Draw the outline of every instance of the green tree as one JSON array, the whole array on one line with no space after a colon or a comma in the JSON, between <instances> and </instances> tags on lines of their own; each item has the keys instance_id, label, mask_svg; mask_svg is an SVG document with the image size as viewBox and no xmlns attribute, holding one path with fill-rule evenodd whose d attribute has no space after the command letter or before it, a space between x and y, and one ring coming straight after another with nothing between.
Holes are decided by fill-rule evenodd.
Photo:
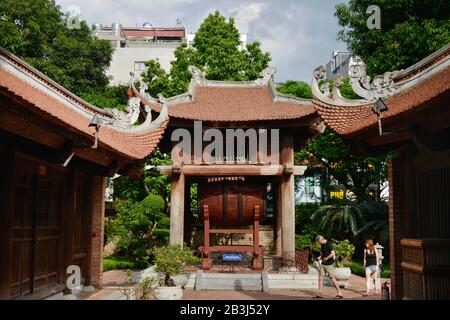
<instances>
[{"instance_id":1,"label":"green tree","mask_svg":"<svg viewBox=\"0 0 450 320\"><path fill-rule=\"evenodd\" d=\"M363 201L368 199L367 188L372 184L377 184L387 180L387 163L385 155L373 157L361 158L353 155L348 147L337 134L327 128L323 134L313 139L299 152L295 154L295 162L300 163L307 162L310 167L319 167L326 168L326 170L338 183L343 185L354 193L359 201ZM325 189L329 189L329 184L324 184Z\"/></svg>"},{"instance_id":2,"label":"green tree","mask_svg":"<svg viewBox=\"0 0 450 320\"><path fill-rule=\"evenodd\" d=\"M187 69L188 65L193 65L205 72L206 78L212 80L253 80L258 78L260 72L267 67L271 59L269 53L263 53L259 42L248 43L245 48L241 48L240 36L233 17L227 20L218 10L208 16L200 26L195 36L193 45L189 47L185 44L180 45L175 51L175 56L170 73L164 71L158 61L152 60L146 62L147 69L142 79L148 84L148 91L150 95L155 96L160 92L167 96L172 96L186 92L191 76Z\"/></svg>"},{"instance_id":3,"label":"green tree","mask_svg":"<svg viewBox=\"0 0 450 320\"><path fill-rule=\"evenodd\" d=\"M400 0L396 1L386 0L351 0L346 4L340 4L336 6L335 14L342 29L338 32L338 38L346 43L353 52L362 57L366 64L368 74L372 75L381 74L388 71L405 68L425 57L446 44L450 42L450 2L441 0ZM381 30L375 29L369 30L366 23L370 15L365 12L369 5L379 5L381 12Z\"/></svg>"},{"instance_id":4,"label":"green tree","mask_svg":"<svg viewBox=\"0 0 450 320\"><path fill-rule=\"evenodd\" d=\"M164 200L159 196L154 194L150 194L141 201L137 202L130 200L116 200L115 204L117 215L109 221L108 232L108 239L115 241L117 254L133 257L138 261L144 261L148 254L148 249L156 245L160 245L167 242L169 233L168 229L169 225L169 219L164 212Z\"/></svg>"},{"instance_id":5,"label":"green tree","mask_svg":"<svg viewBox=\"0 0 450 320\"><path fill-rule=\"evenodd\" d=\"M312 99L312 92L309 84L303 81L288 80L288 81L282 83L278 83L277 86L277 90L281 93L287 94L301 98Z\"/></svg>"},{"instance_id":6,"label":"green tree","mask_svg":"<svg viewBox=\"0 0 450 320\"><path fill-rule=\"evenodd\" d=\"M80 93L79 95L81 98L94 105L101 108L120 108L124 109L127 104L128 100L128 93L127 95L128 86L124 85L118 85L116 86L108 86L101 90L98 90Z\"/></svg>"},{"instance_id":7,"label":"green tree","mask_svg":"<svg viewBox=\"0 0 450 320\"><path fill-rule=\"evenodd\" d=\"M53 0L1 0L0 5L0 45L22 58L57 82L76 94L102 91L107 85L109 80L105 73L105 69L109 66L113 50L109 41L97 39L91 36L90 30L85 21L80 21L80 28L67 28L65 21L66 17Z\"/></svg>"},{"instance_id":8,"label":"green tree","mask_svg":"<svg viewBox=\"0 0 450 320\"><path fill-rule=\"evenodd\" d=\"M356 201L343 200L325 203L314 211L306 206L297 206L296 210L301 213L306 210L306 214L297 214L297 236L296 240L299 247L304 247L309 244L315 233L320 232L341 239L347 237L360 237L364 234L372 234L386 241L387 217L387 204L379 198L381 189L377 191L375 197L367 192L371 185L379 185L387 179L387 156L383 155L376 157L362 158L353 156L349 148L339 136L327 128L323 134L313 139L301 150L295 153L295 161L298 165L307 163L309 168L308 172L321 172L321 186L327 193L333 190L333 185L339 184L352 191L356 196ZM279 84L277 88L280 92L304 98L310 98L312 94L309 86L306 82L290 80ZM353 91L346 77L340 90L342 95L348 99L360 98ZM334 81L329 81L331 88Z\"/></svg>"}]
</instances>

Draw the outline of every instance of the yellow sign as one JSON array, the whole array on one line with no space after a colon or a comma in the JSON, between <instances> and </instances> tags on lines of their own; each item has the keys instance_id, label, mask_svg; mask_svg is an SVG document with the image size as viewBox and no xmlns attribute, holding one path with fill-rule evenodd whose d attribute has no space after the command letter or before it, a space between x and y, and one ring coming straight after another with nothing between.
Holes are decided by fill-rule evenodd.
<instances>
[{"instance_id":1,"label":"yellow sign","mask_svg":"<svg viewBox=\"0 0 450 320\"><path fill-rule=\"evenodd\" d=\"M330 194L330 199L344 199L344 195L346 195L346 191L345 194L343 190L340 191L331 191Z\"/></svg>"}]
</instances>

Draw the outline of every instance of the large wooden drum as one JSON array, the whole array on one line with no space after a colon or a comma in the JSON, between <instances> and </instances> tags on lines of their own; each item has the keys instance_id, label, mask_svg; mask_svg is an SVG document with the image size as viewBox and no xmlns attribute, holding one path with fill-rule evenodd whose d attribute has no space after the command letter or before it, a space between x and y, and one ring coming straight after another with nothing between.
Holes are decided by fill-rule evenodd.
<instances>
[{"instance_id":1,"label":"large wooden drum","mask_svg":"<svg viewBox=\"0 0 450 320\"><path fill-rule=\"evenodd\" d=\"M222 181L218 182L199 183L198 195L201 209L204 205L208 205L210 218L211 227L232 228L241 228L249 226L253 224L254 208L257 204L260 208L260 220L263 215L264 205L264 193L266 187L264 183L258 183L242 181Z\"/></svg>"}]
</instances>

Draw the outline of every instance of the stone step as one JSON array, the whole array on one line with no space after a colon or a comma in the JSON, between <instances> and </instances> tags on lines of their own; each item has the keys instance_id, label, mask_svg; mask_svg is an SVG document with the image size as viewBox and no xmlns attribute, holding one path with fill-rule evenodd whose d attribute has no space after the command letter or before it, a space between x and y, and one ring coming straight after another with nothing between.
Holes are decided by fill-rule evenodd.
<instances>
[{"instance_id":1,"label":"stone step","mask_svg":"<svg viewBox=\"0 0 450 320\"><path fill-rule=\"evenodd\" d=\"M257 285L261 286L262 284L261 279L249 279L241 280L221 279L204 279L206 284L223 285L236 286L234 287L242 286L253 285Z\"/></svg>"},{"instance_id":2,"label":"stone step","mask_svg":"<svg viewBox=\"0 0 450 320\"><path fill-rule=\"evenodd\" d=\"M252 273L244 274L246 273L236 274L214 273L205 273L201 272L201 277L195 281L201 281L201 285L199 282L198 284L201 290L224 290L247 291L263 291L262 277L261 273Z\"/></svg>"},{"instance_id":3,"label":"stone step","mask_svg":"<svg viewBox=\"0 0 450 320\"><path fill-rule=\"evenodd\" d=\"M222 286L216 285L208 285L205 289L205 290L218 291L262 291L262 286L253 285L251 286L239 286L239 287L223 285Z\"/></svg>"},{"instance_id":4,"label":"stone step","mask_svg":"<svg viewBox=\"0 0 450 320\"><path fill-rule=\"evenodd\" d=\"M203 278L206 279L234 279L232 280L239 279L261 279L261 273L242 273L238 274L230 273L203 273Z\"/></svg>"}]
</instances>

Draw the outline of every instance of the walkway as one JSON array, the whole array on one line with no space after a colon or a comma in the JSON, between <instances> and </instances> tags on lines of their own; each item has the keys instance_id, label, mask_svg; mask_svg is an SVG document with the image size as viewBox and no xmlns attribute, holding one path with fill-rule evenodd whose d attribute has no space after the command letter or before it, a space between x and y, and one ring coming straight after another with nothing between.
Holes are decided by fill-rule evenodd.
<instances>
[{"instance_id":1,"label":"walkway","mask_svg":"<svg viewBox=\"0 0 450 320\"><path fill-rule=\"evenodd\" d=\"M197 292L191 289L185 289L183 295L183 300L311 300L315 292L311 290L272 290L268 293L257 291L205 291ZM124 298L120 286L125 280L126 276L126 272L119 270L111 270L103 274L104 288L96 293L83 297L83 299L93 300L102 299L118 299L121 295L123 300ZM351 289L341 289L344 295L344 299L355 300L377 300L381 299L381 295L372 295L365 297L360 293L365 289L365 278L356 275L352 275L349 281L352 287ZM324 286L323 293L324 299L333 299L337 293L333 287ZM389 279L383 279L383 282Z\"/></svg>"}]
</instances>

